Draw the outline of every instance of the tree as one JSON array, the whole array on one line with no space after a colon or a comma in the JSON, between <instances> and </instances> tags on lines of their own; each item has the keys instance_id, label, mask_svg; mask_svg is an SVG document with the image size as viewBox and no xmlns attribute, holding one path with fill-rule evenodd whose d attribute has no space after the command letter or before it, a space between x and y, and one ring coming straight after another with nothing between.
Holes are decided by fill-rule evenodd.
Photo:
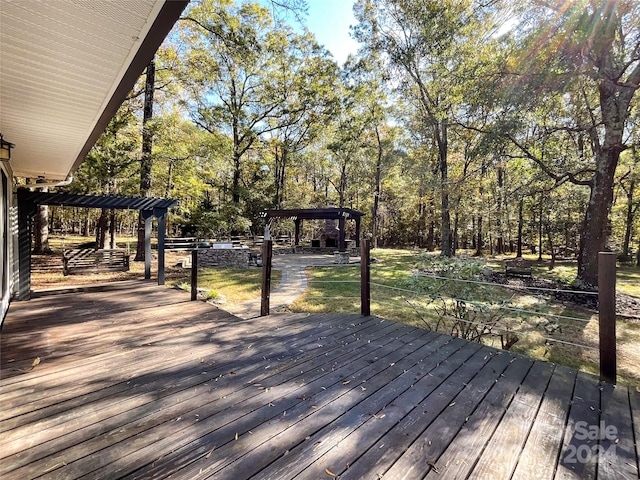
<instances>
[{"instance_id":1,"label":"tree","mask_svg":"<svg viewBox=\"0 0 640 480\"><path fill-rule=\"evenodd\" d=\"M573 109L570 116L554 115L558 122L541 122L538 138L548 147L550 139L572 141L580 153L572 168L558 171L543 153L544 149L534 151L512 136L513 143L557 183L570 182L588 187L590 194L581 231L577 281L588 287L597 286L597 253L607 248L607 226L613 200L614 178L620 155L628 146L625 141L625 130L633 102L640 83L640 5L630 0L603 2L592 0L577 0L555 3L532 0L523 24L514 32L519 41L519 51L505 67L508 71L504 87L510 83L511 98L521 107L525 103L535 106L541 103L561 105ZM552 100L542 101L551 94L555 94Z\"/></svg>"},{"instance_id":2,"label":"tree","mask_svg":"<svg viewBox=\"0 0 640 480\"><path fill-rule=\"evenodd\" d=\"M207 0L192 8L185 17L184 34L189 46L185 59L182 80L189 92L188 105L194 122L205 131L215 134L222 128L232 139L231 161L233 168L232 199L237 205L242 200L241 179L244 157L262 135L277 128L275 124L282 113L281 108L284 104L283 94L271 74L275 56L278 52L275 34L270 30L271 20L268 11L257 4L244 3L238 7L226 0Z\"/></svg>"},{"instance_id":3,"label":"tree","mask_svg":"<svg viewBox=\"0 0 640 480\"><path fill-rule=\"evenodd\" d=\"M125 103L120 108L92 149L76 173L76 180L69 188L72 192L114 195L123 192L132 192L136 190L135 184L132 180L137 172L138 163L134 153L138 147L137 136L134 132L136 124L133 111L129 103ZM105 248L106 244L109 213L107 209L103 209L97 224L96 235L96 248Z\"/></svg>"},{"instance_id":4,"label":"tree","mask_svg":"<svg viewBox=\"0 0 640 480\"><path fill-rule=\"evenodd\" d=\"M471 1L445 0L441 1L429 0L419 2L404 0L359 0L353 10L359 23L355 31L357 39L369 49L382 53L401 77L395 80L417 99L419 113L424 124L430 128L437 151L440 181L441 233L441 247L443 256L454 255L454 248L450 213L449 182L449 131L453 114L458 108L455 87L459 62L474 37L482 36L483 26L478 19L482 7Z\"/></svg>"},{"instance_id":5,"label":"tree","mask_svg":"<svg viewBox=\"0 0 640 480\"><path fill-rule=\"evenodd\" d=\"M142 131L142 154L140 160L140 183L139 194L143 197L149 197L152 183L152 174L151 176L152 165L153 131L151 127L151 123L153 116L156 65L153 59L146 68L145 80L143 112ZM136 254L134 261L145 261L145 222L140 211L138 221Z\"/></svg>"}]
</instances>

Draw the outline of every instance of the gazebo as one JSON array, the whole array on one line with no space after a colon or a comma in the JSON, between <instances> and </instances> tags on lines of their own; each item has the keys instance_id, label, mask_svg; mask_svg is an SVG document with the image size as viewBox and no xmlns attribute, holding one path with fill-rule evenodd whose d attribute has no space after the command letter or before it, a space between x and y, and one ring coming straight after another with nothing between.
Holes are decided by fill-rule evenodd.
<instances>
[{"instance_id":1,"label":"gazebo","mask_svg":"<svg viewBox=\"0 0 640 480\"><path fill-rule=\"evenodd\" d=\"M339 237L338 244L338 250L343 253L346 249L346 220L355 220L355 241L356 247L359 247L360 237L360 229L361 217L366 214L353 209L341 207L327 207L325 208L295 209L281 209L265 210L263 213L268 224L273 219L280 218L293 219L295 227L295 246L299 246L300 240L300 226L302 220L338 220Z\"/></svg>"},{"instance_id":2,"label":"gazebo","mask_svg":"<svg viewBox=\"0 0 640 480\"><path fill-rule=\"evenodd\" d=\"M54 193L34 191L24 188L20 188L17 193L18 205L18 245L19 261L18 300L29 300L31 283L31 238L33 218L39 205L92 208L140 210L145 223L145 279L151 279L151 242L152 218L156 217L158 221L158 284L163 286L165 277L164 247L165 233L165 223L168 209L176 205L178 201L170 199L147 197L104 196L90 195L79 195L67 193Z\"/></svg>"}]
</instances>

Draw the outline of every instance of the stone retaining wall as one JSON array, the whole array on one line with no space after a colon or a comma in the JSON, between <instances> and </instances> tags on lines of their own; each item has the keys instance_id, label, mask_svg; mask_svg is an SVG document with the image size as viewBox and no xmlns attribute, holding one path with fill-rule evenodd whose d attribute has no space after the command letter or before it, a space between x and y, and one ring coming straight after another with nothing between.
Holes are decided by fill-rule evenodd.
<instances>
[{"instance_id":1,"label":"stone retaining wall","mask_svg":"<svg viewBox=\"0 0 640 480\"><path fill-rule=\"evenodd\" d=\"M235 248L231 249L202 249L198 251L198 267L212 267L235 268L248 268L250 261L250 252L248 248Z\"/></svg>"}]
</instances>

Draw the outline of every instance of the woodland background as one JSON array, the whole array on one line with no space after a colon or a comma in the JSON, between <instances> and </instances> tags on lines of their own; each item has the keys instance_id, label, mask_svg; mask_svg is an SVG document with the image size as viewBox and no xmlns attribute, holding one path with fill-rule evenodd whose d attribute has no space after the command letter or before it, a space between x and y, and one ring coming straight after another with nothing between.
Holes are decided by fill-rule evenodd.
<instances>
[{"instance_id":1,"label":"woodland background","mask_svg":"<svg viewBox=\"0 0 640 480\"><path fill-rule=\"evenodd\" d=\"M356 0L353 33L362 49L340 66L304 27L305 0L272 0L259 3L205 0L193 1L65 191L87 194L147 195L179 199L179 206L169 214L169 236L195 235L205 238L263 234L262 209L344 206L365 212L362 231L377 246L415 246L451 257L462 248L474 253L545 252L578 259L577 285L597 285L596 251L610 249L640 266L640 118L637 92L640 81L640 3L633 0L550 0ZM41 207L35 251L47 251L47 230L95 236L100 246L108 242L110 229L114 235L135 235L140 223L136 213ZM294 223L278 222L274 233L287 234Z\"/></svg>"}]
</instances>

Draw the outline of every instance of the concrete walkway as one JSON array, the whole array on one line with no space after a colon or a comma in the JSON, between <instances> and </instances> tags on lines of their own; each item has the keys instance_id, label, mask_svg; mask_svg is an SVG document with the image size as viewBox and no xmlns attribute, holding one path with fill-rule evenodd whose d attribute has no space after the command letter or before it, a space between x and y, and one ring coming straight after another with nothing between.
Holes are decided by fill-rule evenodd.
<instances>
[{"instance_id":1,"label":"concrete walkway","mask_svg":"<svg viewBox=\"0 0 640 480\"><path fill-rule=\"evenodd\" d=\"M305 269L312 266L339 266L334 264L332 255L304 254L282 254L273 256L272 270L281 270L281 280L277 287L272 290L270 300L270 313L275 313L286 308L305 292L307 285L307 280ZM259 297L236 305L222 305L219 307L237 316L244 319L254 318L260 315L261 300ZM359 264L360 257L351 257L349 265L343 266L353 268L353 264Z\"/></svg>"}]
</instances>

